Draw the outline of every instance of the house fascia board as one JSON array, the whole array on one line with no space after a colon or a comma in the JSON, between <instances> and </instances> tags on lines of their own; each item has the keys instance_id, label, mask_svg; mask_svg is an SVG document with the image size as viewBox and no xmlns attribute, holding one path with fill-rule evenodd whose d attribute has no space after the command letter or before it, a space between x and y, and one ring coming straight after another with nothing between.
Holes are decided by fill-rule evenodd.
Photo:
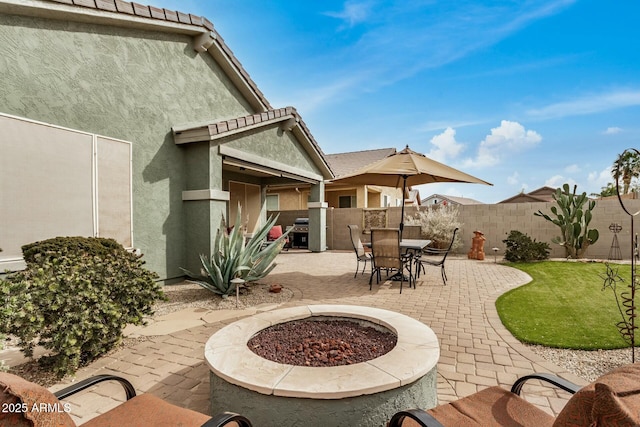
<instances>
[{"instance_id":1,"label":"house fascia board","mask_svg":"<svg viewBox=\"0 0 640 427\"><path fill-rule=\"evenodd\" d=\"M226 145L219 145L219 151L220 155L233 159L237 159L241 163L235 163L231 160L225 161L229 164L233 164L237 166L248 167L275 175L300 180L311 183L317 183L323 180L322 175L317 174L285 164L264 158L260 156L230 147Z\"/></svg>"}]
</instances>

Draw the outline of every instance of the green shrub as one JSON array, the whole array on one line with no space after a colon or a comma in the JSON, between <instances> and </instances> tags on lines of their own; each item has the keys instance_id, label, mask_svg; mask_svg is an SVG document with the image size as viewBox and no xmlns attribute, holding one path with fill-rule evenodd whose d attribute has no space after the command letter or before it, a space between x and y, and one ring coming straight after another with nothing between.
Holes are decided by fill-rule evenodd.
<instances>
[{"instance_id":1,"label":"green shrub","mask_svg":"<svg viewBox=\"0 0 640 427\"><path fill-rule=\"evenodd\" d=\"M534 239L533 240L527 235L515 230L511 230L506 240L503 240L507 248L505 252L505 259L510 262L543 260L548 258L550 250L550 246L544 242L539 242Z\"/></svg>"},{"instance_id":2,"label":"green shrub","mask_svg":"<svg viewBox=\"0 0 640 427\"><path fill-rule=\"evenodd\" d=\"M128 324L144 324L143 317L152 314L152 306L155 301L164 297L160 287L154 280L158 276L144 268L141 256L130 253L112 239L74 238L53 239L25 246L29 252L26 270L8 276L7 280L0 282L0 296L8 310L0 313L0 332L15 335L20 339L20 346L26 356L32 357L34 345L40 345L52 352L51 356L41 359L60 376L72 373L80 366L93 360L109 351L121 341L123 328Z\"/></svg>"},{"instance_id":3,"label":"green shrub","mask_svg":"<svg viewBox=\"0 0 640 427\"><path fill-rule=\"evenodd\" d=\"M101 256L116 252L127 252L115 239L76 237L72 237L58 237L42 241L39 241L22 246L22 251L25 262L30 263L36 263L36 255L57 254L63 254L67 252L82 253L87 253L96 256Z\"/></svg>"}]
</instances>

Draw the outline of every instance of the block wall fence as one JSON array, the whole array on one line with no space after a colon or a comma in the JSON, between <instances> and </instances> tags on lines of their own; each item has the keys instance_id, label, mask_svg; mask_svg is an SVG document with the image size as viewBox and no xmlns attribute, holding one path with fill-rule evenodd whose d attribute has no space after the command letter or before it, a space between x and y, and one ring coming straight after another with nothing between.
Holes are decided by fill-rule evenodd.
<instances>
[{"instance_id":1,"label":"block wall fence","mask_svg":"<svg viewBox=\"0 0 640 427\"><path fill-rule=\"evenodd\" d=\"M505 246L503 241L511 230L518 230L537 240L549 243L551 248L550 257L561 258L565 256L564 248L551 242L552 237L559 236L559 228L543 218L534 216L534 212L541 210L549 215L555 202L534 203L487 204L459 206L459 221L462 225L460 232L463 245L457 250L457 254L466 254L470 249L474 231L478 230L483 232L486 239L485 250L488 260L493 257L492 247L499 248L498 259L504 255ZM590 228L598 229L600 236L598 241L587 250L585 258L598 259L608 259L614 235L609 229L610 224L617 223L623 227L617 235L622 258L628 261L631 257L631 218L622 210L618 200L597 200ZM363 228L363 210L359 208L342 209L328 208L327 213L327 249L332 250L352 250L347 224L356 224ZM280 214L278 221L283 227L293 224L297 217L307 217L307 210L270 212L269 214ZM401 207L390 207L387 216L387 227L399 227ZM625 205L631 213L640 212L640 200L626 200ZM405 236L417 238L419 232L416 227L405 226ZM414 206L405 209L405 217L415 214L417 210ZM635 230L636 235L640 230L640 214L636 219ZM369 236L363 233L362 240L368 242Z\"/></svg>"}]
</instances>

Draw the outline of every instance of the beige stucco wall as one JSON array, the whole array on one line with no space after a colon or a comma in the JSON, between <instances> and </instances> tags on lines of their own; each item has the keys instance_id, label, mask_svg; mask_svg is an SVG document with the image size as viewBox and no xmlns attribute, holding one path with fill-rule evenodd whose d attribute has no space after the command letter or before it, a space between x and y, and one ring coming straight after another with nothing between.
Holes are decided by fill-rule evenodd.
<instances>
[{"instance_id":1,"label":"beige stucco wall","mask_svg":"<svg viewBox=\"0 0 640 427\"><path fill-rule=\"evenodd\" d=\"M511 230L517 230L527 234L532 238L549 243L551 248L551 257L564 257L564 250L561 246L551 243L552 238L559 235L558 227L532 214L540 210L548 214L553 203L495 204L469 205L459 206L459 219L462 224L460 232L462 245L457 252L465 255L470 249L474 230L481 230L486 237L485 250L488 259L493 260L492 247L499 247L499 258L503 255L505 246L502 242ZM598 229L600 234L599 240L587 250L586 258L607 259L614 235L609 230L610 223L619 223L623 228L617 237L623 259L630 259L631 249L630 217L622 210L617 200L599 200L596 205L590 227ZM347 224L363 225L363 210L358 208L351 209L329 209L327 213L327 244L329 249L342 250L351 250ZM401 207L388 208L388 227L395 227L399 225ZM628 211L637 213L640 209L640 200L628 200ZM416 212L416 207L407 207L405 215L411 215ZM296 216L305 216L305 211L297 211ZM367 236L363 234L363 240L367 240Z\"/></svg>"}]
</instances>

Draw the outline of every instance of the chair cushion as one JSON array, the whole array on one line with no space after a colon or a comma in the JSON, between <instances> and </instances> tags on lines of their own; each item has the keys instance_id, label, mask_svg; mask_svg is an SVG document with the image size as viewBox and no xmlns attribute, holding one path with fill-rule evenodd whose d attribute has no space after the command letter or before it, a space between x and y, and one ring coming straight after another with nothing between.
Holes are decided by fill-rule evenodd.
<instances>
[{"instance_id":1,"label":"chair cushion","mask_svg":"<svg viewBox=\"0 0 640 427\"><path fill-rule=\"evenodd\" d=\"M554 427L600 426L640 426L640 363L619 367L600 377L593 383L583 388L571 398L557 418Z\"/></svg>"},{"instance_id":2,"label":"chair cushion","mask_svg":"<svg viewBox=\"0 0 640 427\"><path fill-rule=\"evenodd\" d=\"M67 408L47 389L37 384L25 380L18 376L7 373L0 373L0 402L3 410L0 414L0 425L4 426L63 427L74 427L75 423L65 411Z\"/></svg>"},{"instance_id":3,"label":"chair cushion","mask_svg":"<svg viewBox=\"0 0 640 427\"><path fill-rule=\"evenodd\" d=\"M267 237L268 240L273 241L271 240L276 240L283 235L282 225L276 225L278 226L273 226L269 231Z\"/></svg>"},{"instance_id":4,"label":"chair cushion","mask_svg":"<svg viewBox=\"0 0 640 427\"><path fill-rule=\"evenodd\" d=\"M166 402L159 398L147 393L135 397L119 405L113 409L88 421L81 426L84 427L141 426L142 427L151 426L183 427L200 426L211 418L198 412L176 406Z\"/></svg>"},{"instance_id":5,"label":"chair cushion","mask_svg":"<svg viewBox=\"0 0 640 427\"><path fill-rule=\"evenodd\" d=\"M553 417L515 394L500 387L494 386L480 391L471 395L448 404L442 405L427 411L445 427L472 427L503 426L534 426L538 427L551 426L554 421ZM411 421L407 419L402 426L412 426Z\"/></svg>"}]
</instances>

